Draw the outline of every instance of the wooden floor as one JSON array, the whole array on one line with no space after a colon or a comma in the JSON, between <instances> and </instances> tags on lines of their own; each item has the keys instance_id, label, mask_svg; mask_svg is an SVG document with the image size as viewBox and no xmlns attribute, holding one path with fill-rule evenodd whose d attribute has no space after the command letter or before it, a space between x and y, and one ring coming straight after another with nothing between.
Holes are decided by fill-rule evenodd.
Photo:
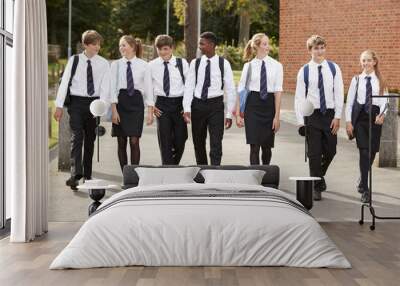
<instances>
[{"instance_id":1,"label":"wooden floor","mask_svg":"<svg viewBox=\"0 0 400 286\"><path fill-rule=\"evenodd\" d=\"M369 231L368 224L361 226L354 222L332 222L321 224L332 239L343 252L352 264L353 268L348 270L330 269L312 269L281 267L138 267L108 268L81 270L48 270L49 264L73 236L80 227L81 223L50 223L50 231L46 236L28 244L10 244L7 239L0 240L0 286L35 285L66 285L70 286L81 285L138 285L142 286L163 285L169 286L190 285L225 285L229 286L240 285L252 286L271 285L347 285L380 285L385 286L400 285L400 223L392 222L378 222L375 232Z\"/></svg>"}]
</instances>

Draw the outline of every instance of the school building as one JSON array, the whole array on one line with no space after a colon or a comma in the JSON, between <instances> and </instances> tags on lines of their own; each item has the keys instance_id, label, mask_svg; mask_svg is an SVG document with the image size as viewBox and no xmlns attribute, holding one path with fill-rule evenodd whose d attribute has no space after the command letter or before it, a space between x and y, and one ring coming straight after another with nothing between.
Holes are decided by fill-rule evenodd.
<instances>
[{"instance_id":1,"label":"school building","mask_svg":"<svg viewBox=\"0 0 400 286\"><path fill-rule=\"evenodd\" d=\"M400 0L343 0L339 1L329 0L280 0L280 32L279 59L284 67L284 91L295 92L296 78L299 68L311 58L306 47L306 41L310 35L319 34L327 40L327 58L338 63L342 70L346 94L352 77L360 71L359 56L364 49L371 49L376 51L380 59L380 66L382 73L386 79L391 90L400 90Z\"/></svg>"}]
</instances>

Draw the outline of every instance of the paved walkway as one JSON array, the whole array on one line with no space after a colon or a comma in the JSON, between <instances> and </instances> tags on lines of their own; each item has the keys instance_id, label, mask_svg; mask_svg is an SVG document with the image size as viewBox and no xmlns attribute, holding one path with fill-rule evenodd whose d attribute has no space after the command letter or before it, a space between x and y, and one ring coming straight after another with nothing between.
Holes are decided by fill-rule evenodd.
<instances>
[{"instance_id":1,"label":"paved walkway","mask_svg":"<svg viewBox=\"0 0 400 286\"><path fill-rule=\"evenodd\" d=\"M354 142L348 141L342 127L339 138L337 154L326 176L328 191L322 195L324 199L320 202L315 202L312 212L319 221L355 221L359 219L360 209L359 195L354 188L358 177L358 152ZM277 135L271 164L279 165L281 172L281 179L280 188L284 191L295 194L295 183L287 179L291 176L297 176L308 175L308 166L304 161L304 139L297 134L297 129L294 124L293 103L293 97L285 96L283 100L281 129ZM69 174L57 171L57 158L51 162L51 169L49 199L49 221L84 221L87 217L87 207L91 202L86 192L80 191L74 193L65 186L64 183ZM400 216L400 174L399 169L373 167L374 180L373 187L376 210L378 215L393 215ZM100 142L101 157L98 163L94 157L94 177L107 179L119 183L123 182L117 156L116 139L110 137L110 123L103 123L107 130L106 136L101 137ZM223 157L222 164L248 164L249 160L248 156L249 148L245 143L244 129L234 128L225 132L223 144ZM152 126L145 126L141 143L141 164L161 164L156 134L156 124ZM193 145L191 135L186 144L185 152L181 164L186 165L195 164ZM113 193L108 191L107 196Z\"/></svg>"}]
</instances>

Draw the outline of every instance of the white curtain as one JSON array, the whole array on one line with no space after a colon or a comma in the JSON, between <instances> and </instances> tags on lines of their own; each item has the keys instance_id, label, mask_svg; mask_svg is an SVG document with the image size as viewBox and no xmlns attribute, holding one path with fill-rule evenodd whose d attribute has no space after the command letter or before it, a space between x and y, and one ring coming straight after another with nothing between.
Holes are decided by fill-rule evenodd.
<instances>
[{"instance_id":1,"label":"white curtain","mask_svg":"<svg viewBox=\"0 0 400 286\"><path fill-rule=\"evenodd\" d=\"M47 126L48 118L47 105L48 97L47 38L46 5L45 0L17 0L15 4L14 33L13 47L14 66L12 78L12 94L6 98L6 187L11 189L11 233L10 242L26 242L30 241L46 232L48 228L47 215L48 173L48 131Z\"/></svg>"}]
</instances>

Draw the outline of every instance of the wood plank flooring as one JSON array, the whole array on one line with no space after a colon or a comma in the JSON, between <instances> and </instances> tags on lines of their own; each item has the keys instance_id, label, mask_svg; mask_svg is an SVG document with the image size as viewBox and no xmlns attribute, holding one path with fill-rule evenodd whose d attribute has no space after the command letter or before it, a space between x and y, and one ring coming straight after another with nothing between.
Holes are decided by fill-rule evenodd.
<instances>
[{"instance_id":1,"label":"wood plank flooring","mask_svg":"<svg viewBox=\"0 0 400 286\"><path fill-rule=\"evenodd\" d=\"M230 286L249 286L280 285L296 286L309 285L342 285L383 286L400 285L400 222L378 222L375 232L370 231L367 224L360 226L355 222L330 222L321 224L331 238L343 252L352 264L353 268L348 270L336 269L314 269L279 267L133 267L90 269L84 270L48 270L49 265L58 253L63 249L80 227L82 223L50 223L50 233L29 244L10 244L7 238L0 241L0 285L5 286L30 285L55 285L60 286L97 285L176 286L186 285L201 286L223 285Z\"/></svg>"}]
</instances>

